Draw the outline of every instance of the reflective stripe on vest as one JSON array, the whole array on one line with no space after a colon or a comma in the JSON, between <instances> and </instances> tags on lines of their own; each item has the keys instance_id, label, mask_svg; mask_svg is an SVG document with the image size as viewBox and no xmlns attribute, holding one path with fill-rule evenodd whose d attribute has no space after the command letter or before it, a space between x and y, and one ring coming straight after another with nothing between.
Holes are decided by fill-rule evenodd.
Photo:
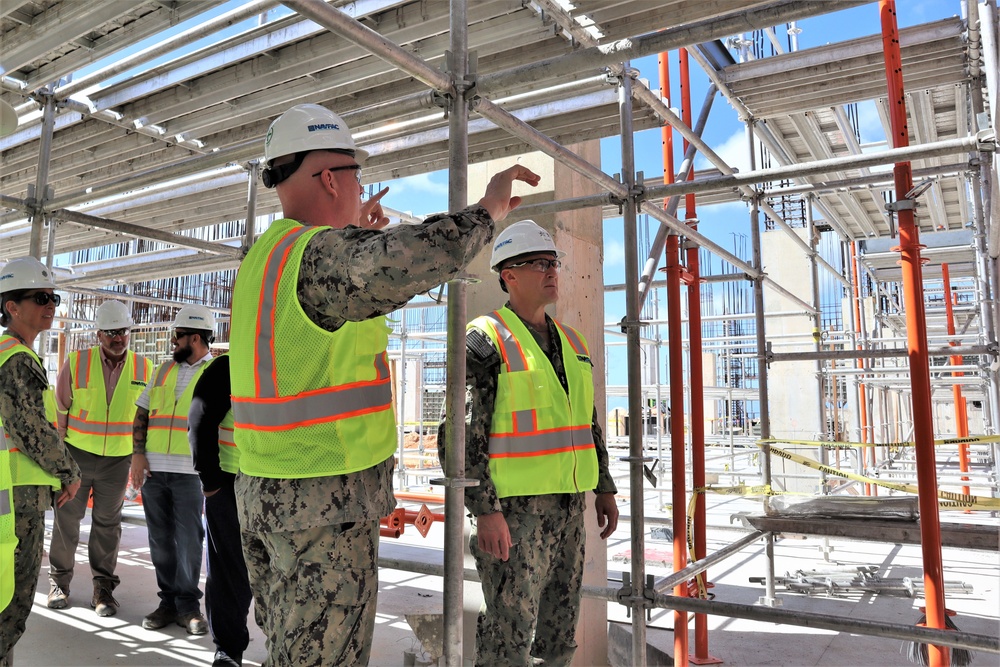
<instances>
[{"instance_id":1,"label":"reflective stripe on vest","mask_svg":"<svg viewBox=\"0 0 1000 667\"><path fill-rule=\"evenodd\" d=\"M122 370L109 404L99 346L88 350L71 353L69 363L72 378L73 396L67 419L66 441L76 447L100 456L126 456L132 453L132 426L136 410L135 402L146 385L152 366L149 360L127 350Z\"/></svg>"},{"instance_id":2,"label":"reflective stripe on vest","mask_svg":"<svg viewBox=\"0 0 1000 667\"><path fill-rule=\"evenodd\" d=\"M208 364L201 363L178 398L176 394L176 385L179 372L178 363L171 361L159 366L150 389L149 420L147 430L147 451L190 458L191 454L187 436L189 411L193 392L198 379Z\"/></svg>"},{"instance_id":3,"label":"reflective stripe on vest","mask_svg":"<svg viewBox=\"0 0 1000 667\"><path fill-rule=\"evenodd\" d=\"M506 307L473 321L470 325L483 331L491 340L502 358L489 443L490 471L499 497L569 493L593 489L597 482L597 460L591 422L593 413L593 382L588 349L584 339L573 329L556 323L570 394L563 388L549 359L517 315Z\"/></svg>"},{"instance_id":4,"label":"reflective stripe on vest","mask_svg":"<svg viewBox=\"0 0 1000 667\"><path fill-rule=\"evenodd\" d=\"M360 322L347 322L335 332L323 330L308 318L297 299L297 281L304 251L312 236L330 228L308 227L288 219L276 221L258 241L242 263L234 291L230 364L235 436L243 474L274 478L301 478L344 474L369 468L389 458L395 451L395 423L386 348L389 328L383 316Z\"/></svg>"},{"instance_id":5,"label":"reflective stripe on vest","mask_svg":"<svg viewBox=\"0 0 1000 667\"><path fill-rule=\"evenodd\" d=\"M55 490L60 490L63 486L58 479L44 470L31 458L22 452L9 441L9 436L5 435L4 440L9 462L8 468L12 486L49 486ZM41 363L34 351L11 335L0 336L0 367L17 354L27 354L41 367ZM43 407L46 420L51 424L53 440L58 438L55 428L56 412L54 394L50 387L43 391ZM2 418L0 418L0 431L3 430Z\"/></svg>"},{"instance_id":6,"label":"reflective stripe on vest","mask_svg":"<svg viewBox=\"0 0 1000 667\"><path fill-rule=\"evenodd\" d=\"M235 442L233 416L231 409L226 415L218 430L220 468L224 471L235 475L239 470L239 462L240 454Z\"/></svg>"}]
</instances>

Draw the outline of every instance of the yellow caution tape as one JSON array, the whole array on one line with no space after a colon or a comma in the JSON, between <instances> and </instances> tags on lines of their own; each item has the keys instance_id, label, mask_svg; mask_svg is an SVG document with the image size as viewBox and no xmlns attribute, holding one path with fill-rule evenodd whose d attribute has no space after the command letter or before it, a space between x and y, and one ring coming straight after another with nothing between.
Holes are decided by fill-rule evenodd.
<instances>
[{"instance_id":1,"label":"yellow caution tape","mask_svg":"<svg viewBox=\"0 0 1000 667\"><path fill-rule=\"evenodd\" d=\"M830 448L883 447L897 448L902 447L912 447L916 444L912 441L872 443L844 441L831 441L797 440L771 438L759 440L758 445L768 445L772 443L822 447ZM944 446L958 444L989 443L995 443L1000 442L1000 435L986 436L988 435L955 438L937 439L933 441L936 446Z\"/></svg>"},{"instance_id":2,"label":"yellow caution tape","mask_svg":"<svg viewBox=\"0 0 1000 667\"><path fill-rule=\"evenodd\" d=\"M918 487L914 485L890 482L844 471L818 462L803 456L774 447L770 447L771 454L828 474L833 476L913 494L918 494ZM957 493L939 490L937 495L940 507L951 508L986 510L993 510L1000 509L1000 498L991 498L967 494Z\"/></svg>"}]
</instances>

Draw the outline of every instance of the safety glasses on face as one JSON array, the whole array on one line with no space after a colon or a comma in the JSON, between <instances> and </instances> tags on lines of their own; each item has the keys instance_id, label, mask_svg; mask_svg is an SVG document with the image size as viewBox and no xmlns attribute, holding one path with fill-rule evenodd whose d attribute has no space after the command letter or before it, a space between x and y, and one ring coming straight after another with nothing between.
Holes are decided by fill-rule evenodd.
<instances>
[{"instance_id":1,"label":"safety glasses on face","mask_svg":"<svg viewBox=\"0 0 1000 667\"><path fill-rule=\"evenodd\" d=\"M36 292L36 293L24 295L19 301L31 299L36 304L40 306L45 306L51 301L55 306L59 306L61 302L61 297L57 294L50 294L46 292Z\"/></svg>"},{"instance_id":2,"label":"safety glasses on face","mask_svg":"<svg viewBox=\"0 0 1000 667\"><path fill-rule=\"evenodd\" d=\"M195 334L195 332L189 331L174 330L171 334L171 340L175 342L179 342L186 337L191 336Z\"/></svg>"},{"instance_id":3,"label":"safety glasses on face","mask_svg":"<svg viewBox=\"0 0 1000 667\"><path fill-rule=\"evenodd\" d=\"M110 338L121 337L127 336L131 331L127 328L118 328L120 329L106 330L101 330L101 333Z\"/></svg>"},{"instance_id":4,"label":"safety glasses on face","mask_svg":"<svg viewBox=\"0 0 1000 667\"><path fill-rule=\"evenodd\" d=\"M523 267L527 267L539 273L544 273L553 268L558 271L562 266L562 262L557 259L536 258L536 259L528 260L507 265L504 269L510 269Z\"/></svg>"},{"instance_id":5,"label":"safety glasses on face","mask_svg":"<svg viewBox=\"0 0 1000 667\"><path fill-rule=\"evenodd\" d=\"M352 169L356 170L356 178L359 185L361 184L362 176L362 169L360 165L356 164L325 168L312 175L312 177L317 177L327 171L333 172L336 171L348 170Z\"/></svg>"}]
</instances>

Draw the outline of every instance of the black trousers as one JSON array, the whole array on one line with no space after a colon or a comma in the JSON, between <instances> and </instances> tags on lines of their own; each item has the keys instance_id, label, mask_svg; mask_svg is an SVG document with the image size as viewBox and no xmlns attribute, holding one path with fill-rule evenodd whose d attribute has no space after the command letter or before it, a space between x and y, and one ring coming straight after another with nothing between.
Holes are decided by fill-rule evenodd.
<instances>
[{"instance_id":1,"label":"black trousers","mask_svg":"<svg viewBox=\"0 0 1000 667\"><path fill-rule=\"evenodd\" d=\"M207 577L205 595L208 625L216 647L239 663L249 643L247 619L252 597L247 570L243 554L234 488L235 475L227 475L222 487L205 501L205 512L207 531Z\"/></svg>"}]
</instances>

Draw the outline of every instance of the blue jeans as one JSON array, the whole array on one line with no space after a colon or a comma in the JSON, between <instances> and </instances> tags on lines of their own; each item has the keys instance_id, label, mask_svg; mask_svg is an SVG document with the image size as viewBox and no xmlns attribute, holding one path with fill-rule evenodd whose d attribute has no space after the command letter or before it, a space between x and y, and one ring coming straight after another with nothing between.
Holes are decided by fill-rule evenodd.
<instances>
[{"instance_id":1,"label":"blue jeans","mask_svg":"<svg viewBox=\"0 0 1000 667\"><path fill-rule=\"evenodd\" d=\"M175 611L179 615L199 612L202 593L198 588L205 531L202 520L203 496L200 478L195 474L154 472L146 479L141 490L151 556L159 589L160 607Z\"/></svg>"}]
</instances>

